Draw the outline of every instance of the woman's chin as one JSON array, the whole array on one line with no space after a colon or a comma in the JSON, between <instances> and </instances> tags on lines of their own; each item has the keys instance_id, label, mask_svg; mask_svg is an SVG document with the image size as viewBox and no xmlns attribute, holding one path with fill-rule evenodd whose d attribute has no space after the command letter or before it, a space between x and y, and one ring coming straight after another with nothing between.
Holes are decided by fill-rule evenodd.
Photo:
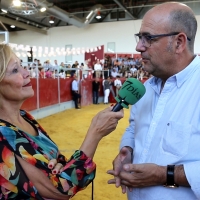
<instances>
[{"instance_id":1,"label":"woman's chin","mask_svg":"<svg viewBox=\"0 0 200 200\"><path fill-rule=\"evenodd\" d=\"M27 92L25 96L24 94L24 100L28 99L34 96L34 91L33 90L28 93Z\"/></svg>"}]
</instances>

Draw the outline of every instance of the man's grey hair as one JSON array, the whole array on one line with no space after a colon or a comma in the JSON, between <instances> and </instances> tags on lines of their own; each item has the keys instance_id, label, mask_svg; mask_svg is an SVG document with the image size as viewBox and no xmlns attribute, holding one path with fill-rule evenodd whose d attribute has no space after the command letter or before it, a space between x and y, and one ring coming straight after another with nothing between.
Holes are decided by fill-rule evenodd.
<instances>
[{"instance_id":1,"label":"man's grey hair","mask_svg":"<svg viewBox=\"0 0 200 200\"><path fill-rule=\"evenodd\" d=\"M191 52L194 52L194 43L197 30L197 21L193 13L185 10L174 10L170 13L169 18L170 25L169 23L170 31L173 32L184 32L187 36L187 37L191 39L191 41L188 41L187 39L188 45L188 47Z\"/></svg>"}]
</instances>

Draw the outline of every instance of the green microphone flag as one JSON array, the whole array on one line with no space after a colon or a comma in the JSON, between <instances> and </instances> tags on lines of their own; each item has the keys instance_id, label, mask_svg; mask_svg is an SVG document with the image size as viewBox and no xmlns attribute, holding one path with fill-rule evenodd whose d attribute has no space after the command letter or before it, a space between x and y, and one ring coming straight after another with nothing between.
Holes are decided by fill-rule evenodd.
<instances>
[{"instance_id":1,"label":"green microphone flag","mask_svg":"<svg viewBox=\"0 0 200 200\"><path fill-rule=\"evenodd\" d=\"M128 78L123 84L120 90L119 91L118 96L115 98L118 103L113 107L113 111L116 112L123 108L129 108L128 106L129 104L132 105L134 104L141 99L144 94L145 94L146 90L143 84L138 80L134 78Z\"/></svg>"}]
</instances>

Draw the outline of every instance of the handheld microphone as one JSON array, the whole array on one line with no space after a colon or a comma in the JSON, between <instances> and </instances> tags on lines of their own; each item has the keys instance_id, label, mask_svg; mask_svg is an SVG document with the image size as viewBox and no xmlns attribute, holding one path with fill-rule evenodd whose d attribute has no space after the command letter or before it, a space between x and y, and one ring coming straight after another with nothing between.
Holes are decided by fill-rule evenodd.
<instances>
[{"instance_id":1,"label":"handheld microphone","mask_svg":"<svg viewBox=\"0 0 200 200\"><path fill-rule=\"evenodd\" d=\"M129 104L132 105L134 104L141 99L144 94L145 94L146 90L143 84L138 80L134 78L128 78L123 84L121 88L118 93L118 96L114 98L117 102L111 111L116 112L122 109L123 108L129 108L128 106Z\"/></svg>"}]
</instances>

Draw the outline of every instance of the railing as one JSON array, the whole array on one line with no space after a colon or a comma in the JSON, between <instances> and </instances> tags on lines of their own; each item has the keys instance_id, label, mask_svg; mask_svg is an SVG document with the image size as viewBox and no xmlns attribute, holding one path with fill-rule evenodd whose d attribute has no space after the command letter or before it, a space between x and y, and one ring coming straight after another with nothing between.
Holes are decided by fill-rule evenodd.
<instances>
[{"instance_id":1,"label":"railing","mask_svg":"<svg viewBox=\"0 0 200 200\"><path fill-rule=\"evenodd\" d=\"M79 79L93 78L93 74L95 73L95 70L91 69L81 70L83 69L75 68L66 68L66 67L61 69L65 75L65 76L62 77L62 74L60 73L55 69L52 71L51 70L52 74L51 78L65 78L63 79L67 78L72 77L74 73ZM34 67L29 67L32 68L31 70L27 70L29 71L32 78L36 78L41 76L40 75L39 69L37 66L34 72L33 74L33 68ZM101 70L103 80L105 78L104 76L104 72L107 72L109 75L109 70ZM46 73L47 72L44 72L44 76L40 77L43 78L47 78ZM71 73L66 73L69 71ZM34 74L34 76L31 75ZM68 75L70 76L67 76Z\"/></svg>"}]
</instances>

